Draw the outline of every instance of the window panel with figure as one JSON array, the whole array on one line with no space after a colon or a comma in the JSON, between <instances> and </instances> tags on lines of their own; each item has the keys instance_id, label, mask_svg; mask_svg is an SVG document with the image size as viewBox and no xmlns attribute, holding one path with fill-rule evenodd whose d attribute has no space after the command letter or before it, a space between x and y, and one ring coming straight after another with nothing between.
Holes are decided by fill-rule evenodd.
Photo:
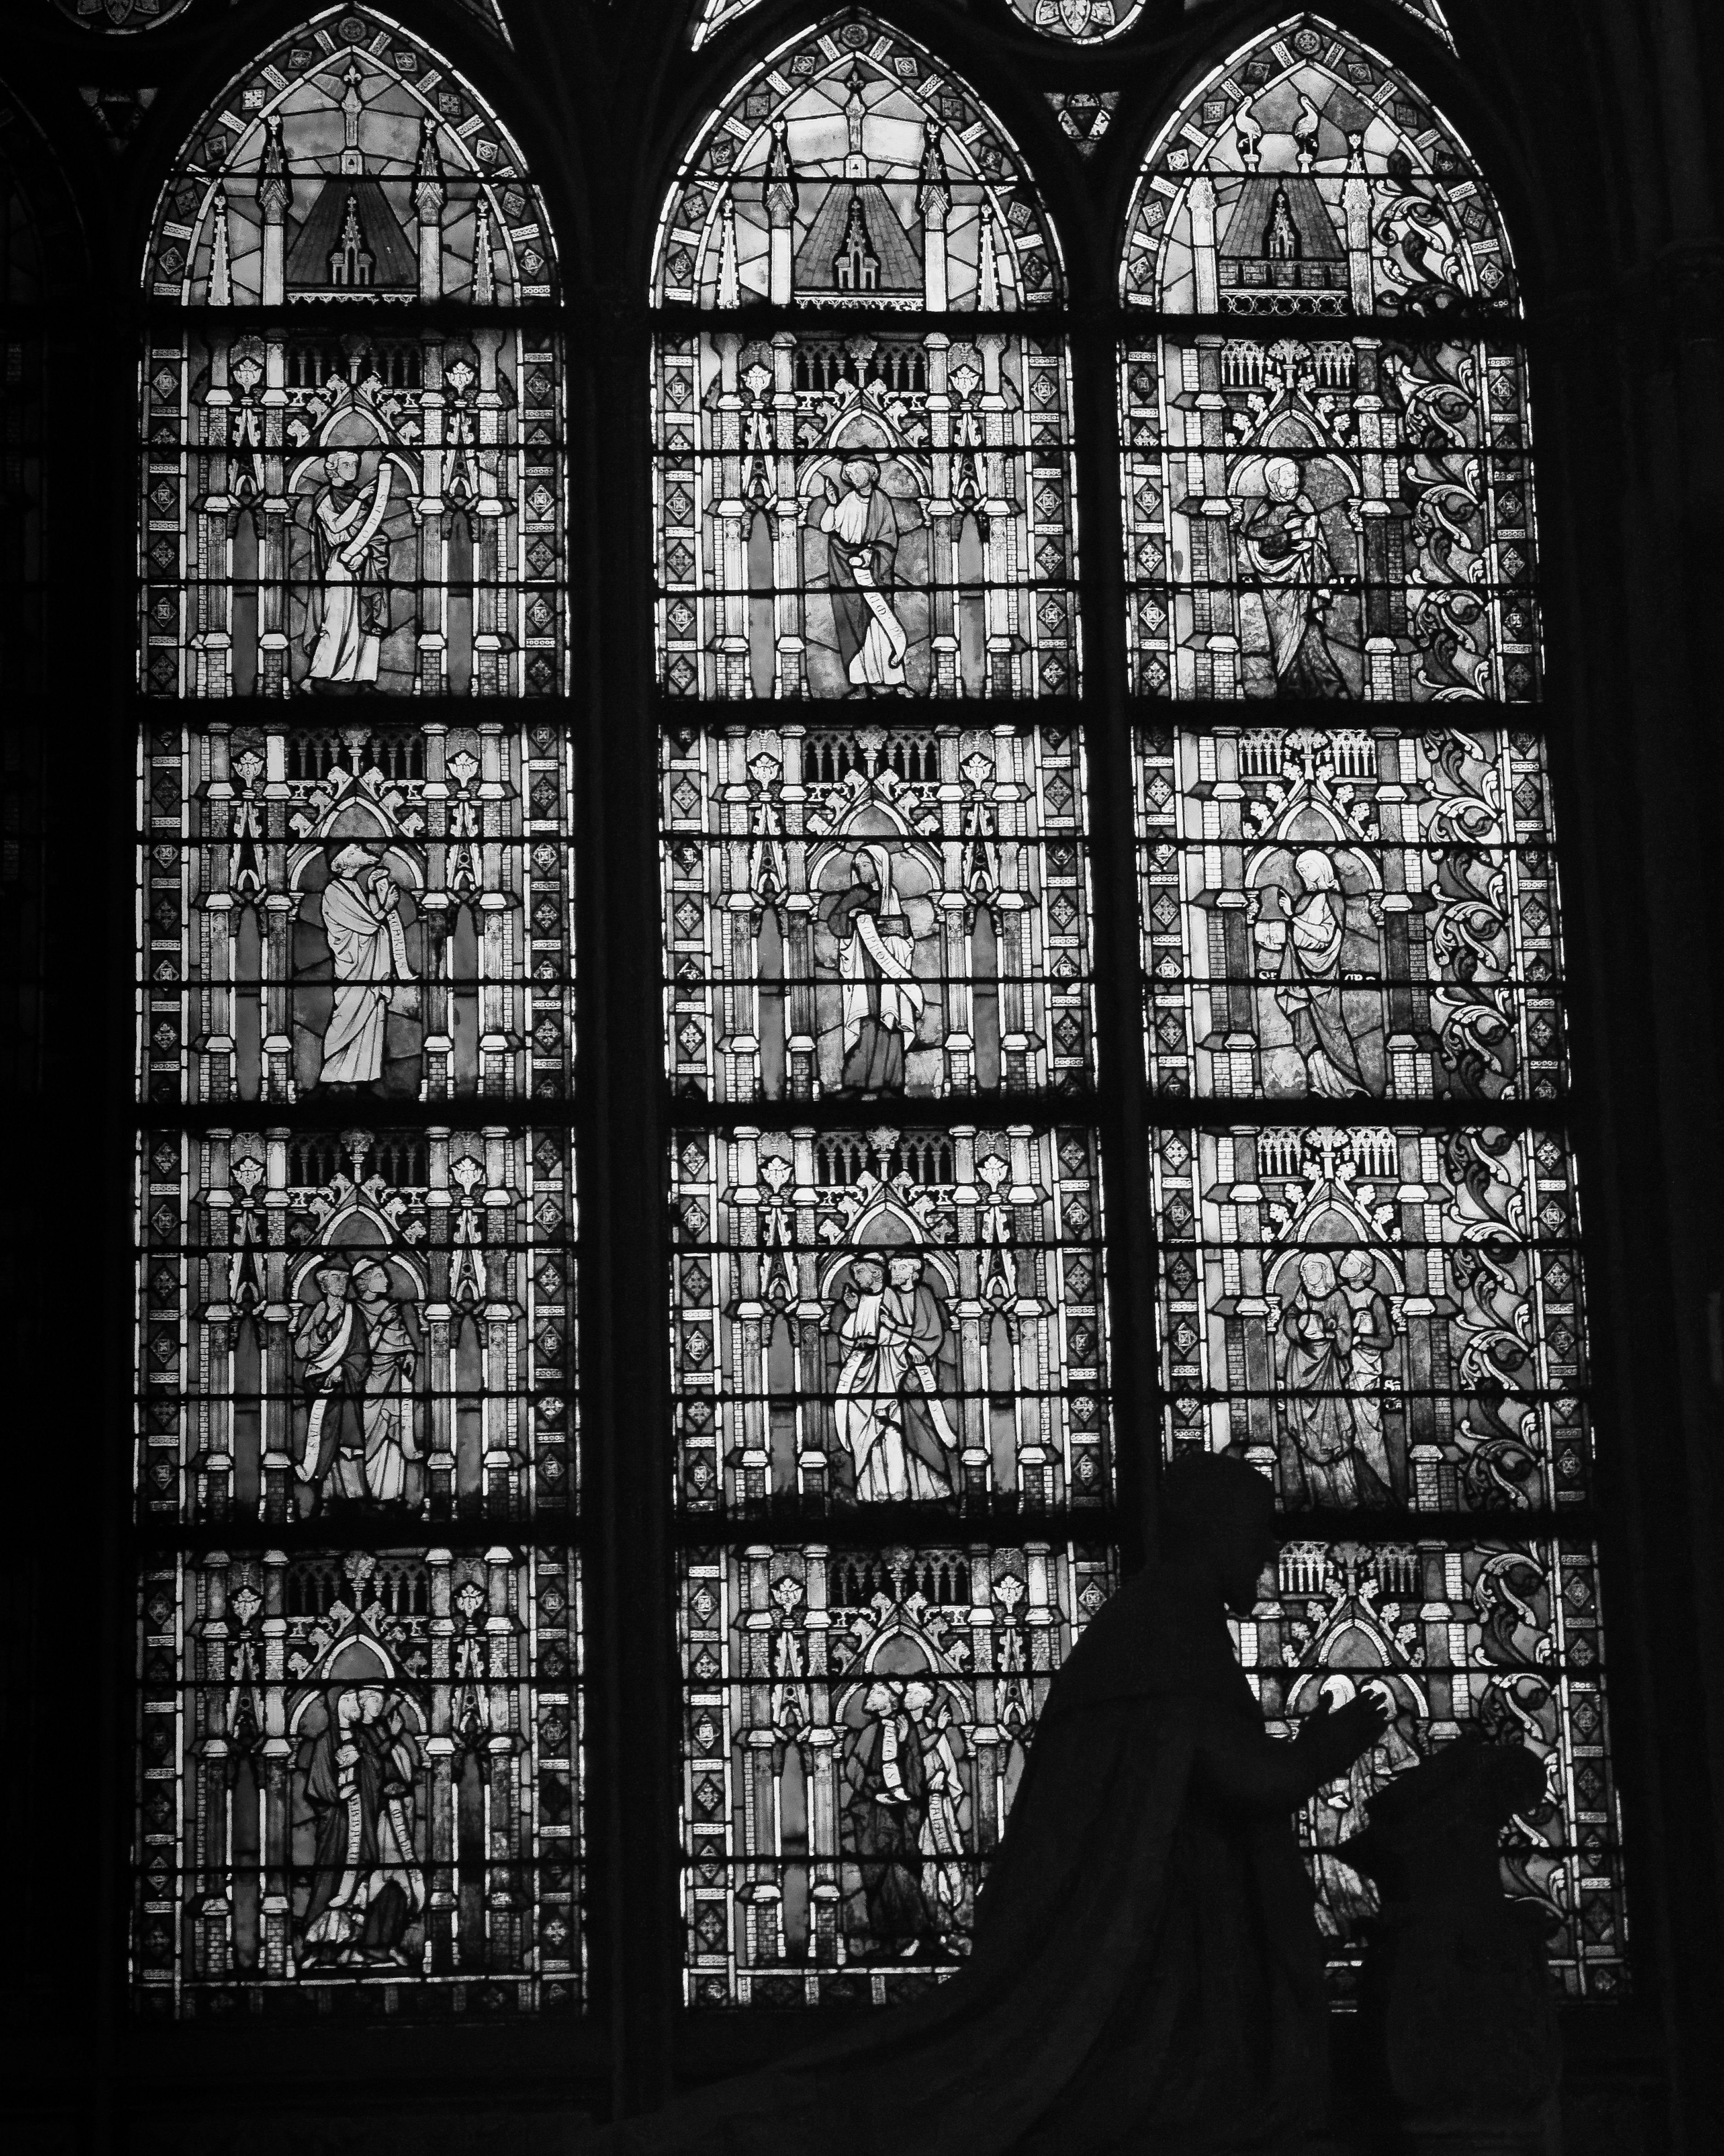
<instances>
[{"instance_id":1,"label":"window panel with figure","mask_svg":"<svg viewBox=\"0 0 1724 2156\"><path fill-rule=\"evenodd\" d=\"M972 95L910 42L865 17L848 17L766 64L703 131L686 161L661 225L652 294L666 317L690 305L716 318L710 327L660 335L654 378L660 679L673 695L705 697L1059 695L1077 688L1074 525L1065 346L1007 326L1003 318L1056 301L1060 275L1049 226L1018 155ZM779 311L753 334L721 318L762 303ZM821 327L818 312L835 306L852 318Z\"/></svg>"},{"instance_id":2,"label":"window panel with figure","mask_svg":"<svg viewBox=\"0 0 1724 2156\"><path fill-rule=\"evenodd\" d=\"M1148 1044L1154 1083L1163 1094L1356 1101L1389 1099L1555 1100L1566 1091L1560 922L1544 748L1537 737L1450 727L1401 736L1385 730L1220 727L1200 734L1163 729L1140 736L1137 778Z\"/></svg>"},{"instance_id":3,"label":"window panel with figure","mask_svg":"<svg viewBox=\"0 0 1724 2156\"><path fill-rule=\"evenodd\" d=\"M830 1509L891 1503L992 1513L1104 1504L1111 1495L1099 1168L1094 1137L1080 1130L936 1128L684 1135L673 1149L671 1196L676 1239L671 1327L682 1502L692 1510L824 1515Z\"/></svg>"},{"instance_id":4,"label":"window panel with figure","mask_svg":"<svg viewBox=\"0 0 1724 2156\"><path fill-rule=\"evenodd\" d=\"M1165 316L1205 318L1205 326L1133 340L1121 353L1121 393L1134 684L1142 694L1178 697L1532 701L1540 694L1536 547L1524 370L1511 269L1494 202L1453 132L1387 65L1326 26L1310 24L1237 54L1163 132L1141 180L1128 238L1123 296Z\"/></svg>"},{"instance_id":5,"label":"window panel with figure","mask_svg":"<svg viewBox=\"0 0 1724 2156\"><path fill-rule=\"evenodd\" d=\"M1595 1554L1583 1542L1532 1537L1449 1544L1434 1541L1291 1540L1284 1545L1250 1619L1231 1621L1238 1650L1273 1734L1292 1736L1306 1714L1369 1691L1382 1699L1392 1716L1378 1743L1306 1804L1300 1825L1337 1990L1347 1996L1357 1977L1364 1926L1378 1911L1376 1885L1350 1859L1347 1844L1365 1828L1371 1798L1406 1770L1463 1739L1521 1745L1545 1772L1541 1799L1511 1820L1501 1840L1504 1892L1541 1914L1552 1972L1568 1994L1608 1998L1621 1987L1625 1955L1619 1827L1608 1752Z\"/></svg>"},{"instance_id":6,"label":"window panel with figure","mask_svg":"<svg viewBox=\"0 0 1724 2156\"><path fill-rule=\"evenodd\" d=\"M1487 1127L1439 1132L1352 1127L1157 1132L1152 1147L1152 1190L1160 1248L1160 1330L1169 1444L1234 1447L1274 1480L1286 1512L1548 1511L1583 1504L1590 1494L1587 1356L1574 1166L1567 1141L1555 1133Z\"/></svg>"},{"instance_id":7,"label":"window panel with figure","mask_svg":"<svg viewBox=\"0 0 1724 2156\"><path fill-rule=\"evenodd\" d=\"M214 1554L147 1564L139 1586L142 1676L133 1972L143 2011L212 2020L241 2007L267 2016L409 2019L577 2007L580 1996L578 1578L572 1552L488 1548Z\"/></svg>"},{"instance_id":8,"label":"window panel with figure","mask_svg":"<svg viewBox=\"0 0 1724 2156\"><path fill-rule=\"evenodd\" d=\"M485 726L402 727L372 723L315 730L278 725L151 729L146 740L141 803L144 890L140 1016L143 1091L150 1100L281 1102L564 1096L570 1089L572 1040L570 750L561 729Z\"/></svg>"},{"instance_id":9,"label":"window panel with figure","mask_svg":"<svg viewBox=\"0 0 1724 2156\"><path fill-rule=\"evenodd\" d=\"M141 1145L139 1506L146 1517L208 1525L245 1517L270 1526L330 1518L362 1532L472 1517L504 1521L567 1512L572 1503L574 1326L572 1145L567 1131L233 1132L146 1136Z\"/></svg>"},{"instance_id":10,"label":"window panel with figure","mask_svg":"<svg viewBox=\"0 0 1724 2156\"><path fill-rule=\"evenodd\" d=\"M149 292L189 311L182 336L152 335L143 370L142 682L148 692L168 696L549 695L562 686L564 636L560 355L552 327L531 325L531 305L556 294L550 231L516 149L469 88L433 54L382 18L354 11L300 31L231 87L167 184L150 242ZM243 307L264 315L230 329L223 312ZM440 310L435 331L415 321L422 305Z\"/></svg>"},{"instance_id":11,"label":"window panel with figure","mask_svg":"<svg viewBox=\"0 0 1724 2156\"><path fill-rule=\"evenodd\" d=\"M1019 1548L916 1546L875 1550L811 1545L689 1551L681 1566L680 1624L685 1696L683 1840L688 2002L696 2006L892 2004L916 1996L967 1954L977 1894L1025 1768L1029 1746L1054 1670L1116 1583L1108 1553L1067 1543L1032 1541Z\"/></svg>"},{"instance_id":12,"label":"window panel with figure","mask_svg":"<svg viewBox=\"0 0 1724 2156\"><path fill-rule=\"evenodd\" d=\"M1001 1091L1083 1091L1091 1081L1091 979L1084 756L1075 734L952 726L920 730L763 728L671 733L662 764L669 1069L680 1094L716 1100L882 1100Z\"/></svg>"}]
</instances>

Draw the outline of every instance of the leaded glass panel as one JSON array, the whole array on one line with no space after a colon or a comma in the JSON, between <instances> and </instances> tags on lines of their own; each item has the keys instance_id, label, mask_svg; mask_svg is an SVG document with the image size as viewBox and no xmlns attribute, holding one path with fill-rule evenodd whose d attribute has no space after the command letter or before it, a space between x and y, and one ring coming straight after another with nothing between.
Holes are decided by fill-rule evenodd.
<instances>
[{"instance_id":1,"label":"leaded glass panel","mask_svg":"<svg viewBox=\"0 0 1724 2156\"><path fill-rule=\"evenodd\" d=\"M1145 694L1185 698L1338 698L1407 701L1528 701L1538 696L1540 659L1535 579L1536 542L1523 361L1514 347L1486 338L1399 342L1290 326L1278 335L1250 331L1128 346L1123 357L1124 488L1136 686Z\"/></svg>"},{"instance_id":2,"label":"leaded glass panel","mask_svg":"<svg viewBox=\"0 0 1724 2156\"><path fill-rule=\"evenodd\" d=\"M757 68L700 129L684 160L659 223L652 287L655 303L727 310L756 300L774 304L990 312L1051 304L1060 295L1060 257L1037 190L1017 149L975 93L906 36L865 13L849 12L783 48Z\"/></svg>"},{"instance_id":3,"label":"leaded glass panel","mask_svg":"<svg viewBox=\"0 0 1724 2156\"><path fill-rule=\"evenodd\" d=\"M1511 1821L1502 1839L1504 1891L1542 1915L1552 1974L1570 1995L1609 1996L1621 1986L1626 1945L1617 1809L1607 1746L1603 1659L1594 1554L1583 1541L1521 1537L1463 1543L1297 1539L1285 1545L1252 1618L1232 1624L1239 1655L1273 1733L1287 1736L1322 1701L1337 1707L1361 1691L1376 1691L1394 1714L1381 1743L1306 1804L1300 1824L1337 1989L1346 1996L1358 1968L1363 1924L1378 1911L1375 1887L1349 1860L1345 1844L1363 1829L1371 1798L1399 1774L1461 1737L1524 1745L1545 1769L1541 1801Z\"/></svg>"},{"instance_id":4,"label":"leaded glass panel","mask_svg":"<svg viewBox=\"0 0 1724 2156\"><path fill-rule=\"evenodd\" d=\"M562 687L564 642L560 358L556 336L518 311L554 296L554 254L544 213L511 141L456 74L386 19L352 10L296 32L234 84L168 182L151 238L150 294L196 311L183 334L152 334L143 367L142 682L151 694L213 696L298 694L548 695ZM415 316L420 305L459 311L459 323L430 331ZM225 326L225 309L264 311L244 327Z\"/></svg>"},{"instance_id":5,"label":"leaded glass panel","mask_svg":"<svg viewBox=\"0 0 1724 2156\"><path fill-rule=\"evenodd\" d=\"M1024 1769L1028 1747L1053 1673L1115 1583L1106 1552L1049 1540L1014 1546L920 1546L875 1549L803 1544L688 1552L680 1582L680 1630L686 1699L683 1820L688 2001L696 2006L894 2004L918 1995L967 1953L977 1893Z\"/></svg>"},{"instance_id":6,"label":"leaded glass panel","mask_svg":"<svg viewBox=\"0 0 1724 2156\"><path fill-rule=\"evenodd\" d=\"M385 724L347 707L358 723L315 728L270 725L151 727L145 743L140 830L144 865L140 1021L143 1091L149 1100L274 1101L558 1098L570 1091L572 1034L570 745L557 727Z\"/></svg>"},{"instance_id":7,"label":"leaded glass panel","mask_svg":"<svg viewBox=\"0 0 1724 2156\"><path fill-rule=\"evenodd\" d=\"M1454 1099L1552 1101L1567 1090L1559 911L1543 747L1537 736L1450 726L1414 734L1333 726L1148 732L1139 738L1137 779L1148 1044L1153 1084L1162 1094L1339 1101Z\"/></svg>"},{"instance_id":8,"label":"leaded glass panel","mask_svg":"<svg viewBox=\"0 0 1724 2156\"><path fill-rule=\"evenodd\" d=\"M572 1502L575 1319L572 1141L567 1130L213 1130L146 1136L140 1144L140 1508L146 1518L212 1525L246 1519L275 1527L319 1517L362 1523L509 1520L567 1511Z\"/></svg>"},{"instance_id":9,"label":"leaded glass panel","mask_svg":"<svg viewBox=\"0 0 1724 2156\"><path fill-rule=\"evenodd\" d=\"M788 328L769 337L716 331L659 341L654 381L658 609L661 680L677 696L1059 696L1078 686L1075 521L1064 343L984 329L971 335L907 331L887 322L876 333Z\"/></svg>"},{"instance_id":10,"label":"leaded glass panel","mask_svg":"<svg viewBox=\"0 0 1724 2156\"><path fill-rule=\"evenodd\" d=\"M813 1515L880 1504L927 1505L980 1513L1101 1505L1111 1496L1101 1203L1097 1143L1085 1129L941 1127L684 1134L673 1147L670 1191L675 1247L671 1329L682 1503L690 1510Z\"/></svg>"},{"instance_id":11,"label":"leaded glass panel","mask_svg":"<svg viewBox=\"0 0 1724 2156\"><path fill-rule=\"evenodd\" d=\"M680 1095L731 1103L1085 1090L1093 1079L1085 778L1082 744L1075 733L952 726L923 730L757 728L672 733L662 757L669 1070ZM882 1022L898 1037L881 1053Z\"/></svg>"},{"instance_id":12,"label":"leaded glass panel","mask_svg":"<svg viewBox=\"0 0 1724 2156\"><path fill-rule=\"evenodd\" d=\"M210 2019L239 2011L275 2019L443 2019L572 2008L580 1998L579 1580L571 1551L492 1548L240 1553L149 1562L140 1581L140 1841L131 1952L142 2011Z\"/></svg>"},{"instance_id":13,"label":"leaded glass panel","mask_svg":"<svg viewBox=\"0 0 1724 2156\"><path fill-rule=\"evenodd\" d=\"M1045 35L1069 44L1091 44L1109 38L1130 28L1142 10L1144 0L1009 0L1010 8L1024 23Z\"/></svg>"},{"instance_id":14,"label":"leaded glass panel","mask_svg":"<svg viewBox=\"0 0 1724 2156\"><path fill-rule=\"evenodd\" d=\"M1437 316L1465 309L1515 311L1512 263L1495 200L1461 139L1428 100L1370 48L1316 17L1264 33L1215 69L1160 131L1142 174L1129 216L1121 290L1126 300L1184 316L1284 318L1383 315Z\"/></svg>"},{"instance_id":15,"label":"leaded glass panel","mask_svg":"<svg viewBox=\"0 0 1724 2156\"><path fill-rule=\"evenodd\" d=\"M1527 1510L1584 1502L1591 1485L1585 1409L1588 1369L1574 1166L1567 1139L1552 1132L1349 1126L1156 1132L1151 1166L1160 1255L1160 1333L1171 1447L1235 1448L1275 1480L1285 1510Z\"/></svg>"}]
</instances>

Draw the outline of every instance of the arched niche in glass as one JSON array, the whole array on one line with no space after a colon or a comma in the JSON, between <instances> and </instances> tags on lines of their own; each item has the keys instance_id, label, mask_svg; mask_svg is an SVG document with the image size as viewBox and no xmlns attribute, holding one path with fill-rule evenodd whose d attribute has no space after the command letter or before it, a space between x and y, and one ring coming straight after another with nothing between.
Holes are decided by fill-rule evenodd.
<instances>
[{"instance_id":1,"label":"arched niche in glass","mask_svg":"<svg viewBox=\"0 0 1724 2156\"><path fill-rule=\"evenodd\" d=\"M1034 185L1001 126L967 88L912 41L865 16L845 15L798 38L757 66L701 130L682 163L661 218L653 267L657 622L660 680L678 698L1056 696L1075 689L1079 662L1066 357L1063 338L1034 322L1063 295L1060 253Z\"/></svg>"},{"instance_id":2,"label":"arched niche in glass","mask_svg":"<svg viewBox=\"0 0 1724 2156\"><path fill-rule=\"evenodd\" d=\"M153 220L145 279L151 322L143 372L141 681L147 694L208 697L381 693L439 696L552 696L562 686L565 640L560 372L554 248L543 208L514 141L467 82L387 17L349 8L325 14L285 38L228 87L175 164Z\"/></svg>"},{"instance_id":3,"label":"arched niche in glass","mask_svg":"<svg viewBox=\"0 0 1724 2156\"><path fill-rule=\"evenodd\" d=\"M1424 96L1352 37L1312 17L1263 36L1213 71L1157 138L1131 203L1121 278L1125 303L1159 318L1126 351L1121 388L1134 686L1151 696L1228 701L1323 697L1369 701L1531 701L1540 672L1528 416L1519 305L1511 259L1494 197L1459 136Z\"/></svg>"},{"instance_id":4,"label":"arched niche in glass","mask_svg":"<svg viewBox=\"0 0 1724 2156\"><path fill-rule=\"evenodd\" d=\"M1598 1614L1580 1163L1567 1123L1571 1090L1556 827L1542 722L1530 413L1519 287L1496 199L1467 147L1423 91L1367 46L1315 15L1260 33L1206 75L1157 136L1131 202L1122 269L1121 404L1147 1053L1157 1127L1149 1132L1165 1451L1233 1451L1275 1481L1289 1536L1272 1594L1239 1632L1267 1717L1284 1732L1318 1702L1374 1689L1397 1717L1382 1744L1306 1809L1303 1830L1338 1984L1350 1984L1375 1893L1342 1847L1385 1781L1469 1731L1524 1743L1544 1768L1544 1796L1504 1841L1505 1887L1543 1916L1553 1969L1571 1994L1605 1996L1623 1983L1625 1928Z\"/></svg>"}]
</instances>

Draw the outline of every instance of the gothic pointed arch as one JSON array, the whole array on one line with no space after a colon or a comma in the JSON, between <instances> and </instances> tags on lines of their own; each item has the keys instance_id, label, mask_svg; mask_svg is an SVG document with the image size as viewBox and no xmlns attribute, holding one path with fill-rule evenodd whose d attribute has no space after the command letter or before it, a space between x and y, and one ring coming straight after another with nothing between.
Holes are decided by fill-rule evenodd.
<instances>
[{"instance_id":1,"label":"gothic pointed arch","mask_svg":"<svg viewBox=\"0 0 1724 2156\"><path fill-rule=\"evenodd\" d=\"M581 1997L579 1573L575 1437L571 749L562 714L567 606L558 272L552 231L516 140L468 80L389 15L346 6L312 15L231 80L174 161L149 230L141 418L138 1024L138 1604L143 1686L132 1976L145 2010L189 2019L326 2013L392 2020L572 2011Z\"/></svg>"},{"instance_id":2,"label":"gothic pointed arch","mask_svg":"<svg viewBox=\"0 0 1724 2156\"><path fill-rule=\"evenodd\" d=\"M1258 34L1207 72L1157 131L1131 199L1121 262L1121 411L1150 1084L1162 1102L1151 1143L1167 1452L1234 1449L1274 1477L1289 1519L1324 1525L1282 1558L1282 1616L1255 1632L1265 1712L1281 1721L1357 1648L1360 1611L1404 1613L1379 1631L1425 1703L1337 1806L1312 1808L1306 1826L1337 1962L1355 1961L1368 1895L1334 1851L1347 1820L1387 1777L1469 1727L1517 1736L1543 1761L1547 1794L1504 1875L1550 1923L1552 1962L1573 1994L1605 1995L1620 1982L1624 1948L1617 1821L1609 1779L1592 1536L1592 1435L1555 827L1546 747L1527 357L1514 255L1489 178L1420 86L1333 21L1301 13ZM1405 1621L1439 1598L1467 1631L1444 1646ZM1525 1585L1511 1625L1499 1609L1505 1567ZM1384 1539L1409 1514L1429 1537Z\"/></svg>"}]
</instances>

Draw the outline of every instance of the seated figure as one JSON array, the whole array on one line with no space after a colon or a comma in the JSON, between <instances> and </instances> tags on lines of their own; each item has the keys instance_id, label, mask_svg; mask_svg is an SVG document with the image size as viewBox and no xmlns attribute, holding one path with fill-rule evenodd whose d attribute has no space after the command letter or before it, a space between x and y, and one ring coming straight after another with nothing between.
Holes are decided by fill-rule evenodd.
<instances>
[{"instance_id":1,"label":"seated figure","mask_svg":"<svg viewBox=\"0 0 1724 2156\"><path fill-rule=\"evenodd\" d=\"M1248 1614L1278 1541L1270 1484L1239 1460L1204 1456L1172 1467L1163 1481L1160 1559L1124 1586L1085 1630L1052 1686L1013 1811L978 1904L973 1952L965 1969L932 1994L778 2065L608 2129L589 2145L617 2156L1101 2156L1249 2150L1267 2156L1321 2148L1326 2102L1326 2025L1322 1948L1291 1814L1378 1738L1384 1711L1370 1696L1310 1716L1292 1743L1271 1739L1231 1646L1226 1613Z\"/></svg>"}]
</instances>

